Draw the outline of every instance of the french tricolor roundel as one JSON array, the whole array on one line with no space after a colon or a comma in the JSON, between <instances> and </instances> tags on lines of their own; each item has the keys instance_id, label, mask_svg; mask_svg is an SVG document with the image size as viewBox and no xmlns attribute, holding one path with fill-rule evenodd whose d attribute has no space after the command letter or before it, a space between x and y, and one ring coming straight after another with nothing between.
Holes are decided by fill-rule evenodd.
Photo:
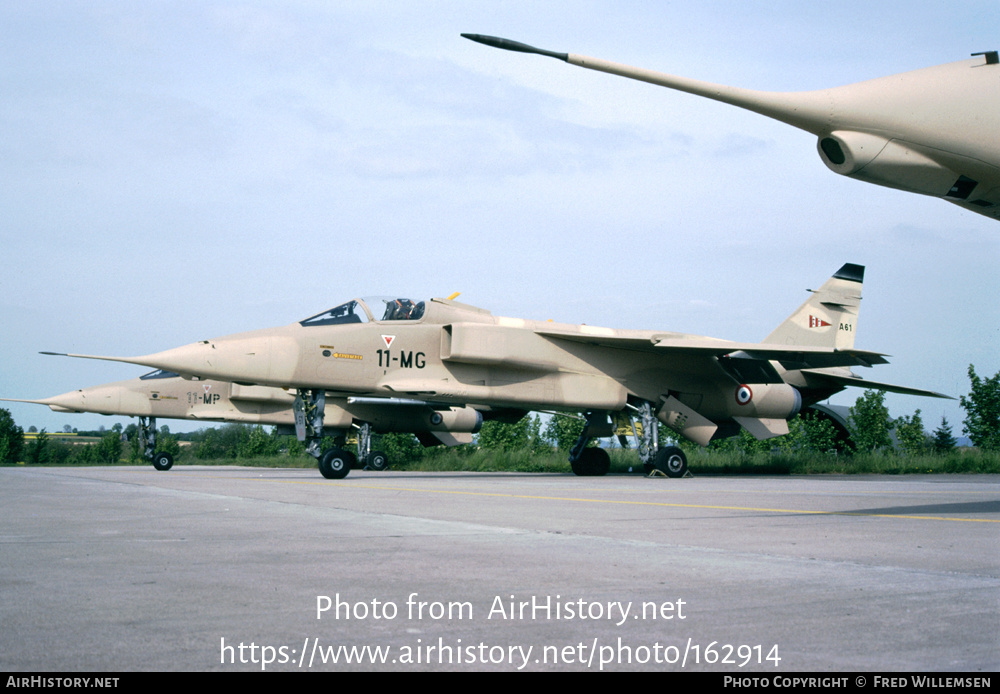
<instances>
[{"instance_id":1,"label":"french tricolor roundel","mask_svg":"<svg viewBox=\"0 0 1000 694\"><path fill-rule=\"evenodd\" d=\"M396 335L381 335L382 338L387 348L389 348L395 339Z\"/></svg>"},{"instance_id":2,"label":"french tricolor roundel","mask_svg":"<svg viewBox=\"0 0 1000 694\"><path fill-rule=\"evenodd\" d=\"M735 394L736 401L740 406L749 404L752 400L753 394L751 389L747 384L742 384L736 389Z\"/></svg>"}]
</instances>

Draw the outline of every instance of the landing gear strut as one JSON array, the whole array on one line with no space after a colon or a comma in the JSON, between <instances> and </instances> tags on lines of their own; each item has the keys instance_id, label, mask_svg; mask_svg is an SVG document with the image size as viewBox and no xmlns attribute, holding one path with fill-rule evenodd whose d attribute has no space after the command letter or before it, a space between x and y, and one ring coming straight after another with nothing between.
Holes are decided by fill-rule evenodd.
<instances>
[{"instance_id":1,"label":"landing gear strut","mask_svg":"<svg viewBox=\"0 0 1000 694\"><path fill-rule=\"evenodd\" d=\"M317 459L320 472L326 479L341 479L347 475L354 463L355 458L353 454L338 447L325 452L321 451L325 403L325 391L321 389L298 389L293 406L296 434L298 440L306 443L306 452Z\"/></svg>"},{"instance_id":2,"label":"landing gear strut","mask_svg":"<svg viewBox=\"0 0 1000 694\"><path fill-rule=\"evenodd\" d=\"M656 470L671 478L682 478L687 472L687 461L684 453L678 446L668 446L660 449L658 423L652 403L644 401L637 406L631 406L636 412L636 416L629 416L639 455L645 472L649 474ZM588 412L586 416L586 426L570 452L570 462L574 473L581 476L605 475L611 466L608 454L603 448L586 448L591 438L611 435L613 431L606 412ZM641 425L637 426L636 417Z\"/></svg>"},{"instance_id":3,"label":"landing gear strut","mask_svg":"<svg viewBox=\"0 0 1000 694\"><path fill-rule=\"evenodd\" d=\"M367 423L363 423L359 428L357 450L358 448L357 458L363 465L367 469L378 471L385 471L388 467L388 457L383 451L371 451L372 426Z\"/></svg>"},{"instance_id":4,"label":"landing gear strut","mask_svg":"<svg viewBox=\"0 0 1000 694\"><path fill-rule=\"evenodd\" d=\"M646 474L650 474L655 469L669 477L676 478L683 477L687 471L687 461L684 453L678 446L670 446L660 449L658 434L658 422L650 402L644 401L637 408L641 425L642 435L637 437L638 441L637 447ZM638 431L632 418L633 432Z\"/></svg>"},{"instance_id":5,"label":"landing gear strut","mask_svg":"<svg viewBox=\"0 0 1000 694\"><path fill-rule=\"evenodd\" d=\"M155 417L150 417L138 416L139 424L139 432L138 436L142 446L142 456L150 462L156 470L163 471L169 470L173 464L173 459L171 454L165 452L155 453L157 432Z\"/></svg>"}]
</instances>

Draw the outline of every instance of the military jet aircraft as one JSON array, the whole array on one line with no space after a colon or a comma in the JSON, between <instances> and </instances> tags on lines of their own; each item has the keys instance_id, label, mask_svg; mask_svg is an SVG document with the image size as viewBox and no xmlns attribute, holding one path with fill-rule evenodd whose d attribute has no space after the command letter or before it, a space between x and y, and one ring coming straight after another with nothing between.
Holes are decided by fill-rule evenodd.
<instances>
[{"instance_id":1,"label":"military jet aircraft","mask_svg":"<svg viewBox=\"0 0 1000 694\"><path fill-rule=\"evenodd\" d=\"M825 90L791 93L763 92L703 82L580 55L547 51L503 38L463 33L463 37L498 48L553 57L574 65L635 79L731 104L778 120L818 136L817 149L824 164L836 173L875 184L940 198L994 219L1000 219L1000 119L1000 59L997 51L974 53L971 59Z\"/></svg>"},{"instance_id":2,"label":"military jet aircraft","mask_svg":"<svg viewBox=\"0 0 1000 694\"><path fill-rule=\"evenodd\" d=\"M137 417L144 457L158 470L169 470L174 463L168 452L156 452L156 418L273 425L292 434L295 423L293 408L296 395L277 387L239 385L215 380L184 380L175 372L157 370L136 378L82 389L39 400L0 399L6 401L42 404L57 412L83 412ZM469 444L484 421L483 413L472 408L429 403L416 400L350 397L346 398L326 398L324 434L339 439L342 446L349 431L357 430L357 456L341 448L341 454L350 466L359 464L374 470L385 470L390 463L384 451L372 450L372 434L394 432L414 433L424 446ZM498 413L488 412L485 417L496 417Z\"/></svg>"},{"instance_id":3,"label":"military jet aircraft","mask_svg":"<svg viewBox=\"0 0 1000 694\"><path fill-rule=\"evenodd\" d=\"M580 475L606 474L610 463L604 449L586 447L592 437L612 435L611 416L641 418L643 464L675 477L685 474L688 462L679 447L658 445L656 419L679 435L702 445L745 429L760 440L788 433L787 421L802 409L850 386L927 396L948 397L927 391L864 380L852 373L850 367L888 363L882 354L854 349L864 267L846 263L761 343L742 343L656 330L624 330L496 317L486 310L447 299L421 301L399 298L355 299L291 325L216 338L141 357L70 356L143 364L188 376L298 389L294 407L323 476L340 479L351 469L339 454L319 452L317 433L323 426L325 395L400 398L491 408L585 413L587 425L569 455L573 470Z\"/></svg>"}]
</instances>

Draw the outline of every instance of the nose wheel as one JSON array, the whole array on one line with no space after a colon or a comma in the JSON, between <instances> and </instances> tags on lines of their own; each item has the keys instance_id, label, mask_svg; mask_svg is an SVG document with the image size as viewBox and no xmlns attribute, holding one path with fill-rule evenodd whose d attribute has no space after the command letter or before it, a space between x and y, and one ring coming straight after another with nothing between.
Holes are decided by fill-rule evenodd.
<instances>
[{"instance_id":1,"label":"nose wheel","mask_svg":"<svg viewBox=\"0 0 1000 694\"><path fill-rule=\"evenodd\" d=\"M152 459L152 464L155 469L161 471L169 470L173 464L173 458L169 453L161 452L162 453L155 454Z\"/></svg>"},{"instance_id":2,"label":"nose wheel","mask_svg":"<svg viewBox=\"0 0 1000 694\"><path fill-rule=\"evenodd\" d=\"M163 471L169 470L173 465L173 459L171 454L165 452L155 453L157 439L156 422L155 417L148 417L138 416L139 426L139 430L138 434L142 447L142 456L151 463L156 470Z\"/></svg>"},{"instance_id":3,"label":"nose wheel","mask_svg":"<svg viewBox=\"0 0 1000 694\"><path fill-rule=\"evenodd\" d=\"M293 402L296 436L298 440L306 444L306 452L316 459L320 473L327 479L340 479L346 477L356 460L355 455L339 447L323 452L321 446L323 431L325 403L325 391L321 389L299 389Z\"/></svg>"}]
</instances>

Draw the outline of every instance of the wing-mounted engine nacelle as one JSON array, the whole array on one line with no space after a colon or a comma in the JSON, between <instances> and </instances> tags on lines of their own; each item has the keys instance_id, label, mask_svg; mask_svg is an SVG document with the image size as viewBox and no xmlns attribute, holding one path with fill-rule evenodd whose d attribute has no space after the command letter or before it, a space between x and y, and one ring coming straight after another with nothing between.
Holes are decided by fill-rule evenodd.
<instances>
[{"instance_id":1,"label":"wing-mounted engine nacelle","mask_svg":"<svg viewBox=\"0 0 1000 694\"><path fill-rule=\"evenodd\" d=\"M976 181L964 177L921 152L914 146L874 134L851 131L836 131L818 138L817 148L821 158L828 168L836 173L884 186L938 197L967 198L976 185Z\"/></svg>"}]
</instances>

